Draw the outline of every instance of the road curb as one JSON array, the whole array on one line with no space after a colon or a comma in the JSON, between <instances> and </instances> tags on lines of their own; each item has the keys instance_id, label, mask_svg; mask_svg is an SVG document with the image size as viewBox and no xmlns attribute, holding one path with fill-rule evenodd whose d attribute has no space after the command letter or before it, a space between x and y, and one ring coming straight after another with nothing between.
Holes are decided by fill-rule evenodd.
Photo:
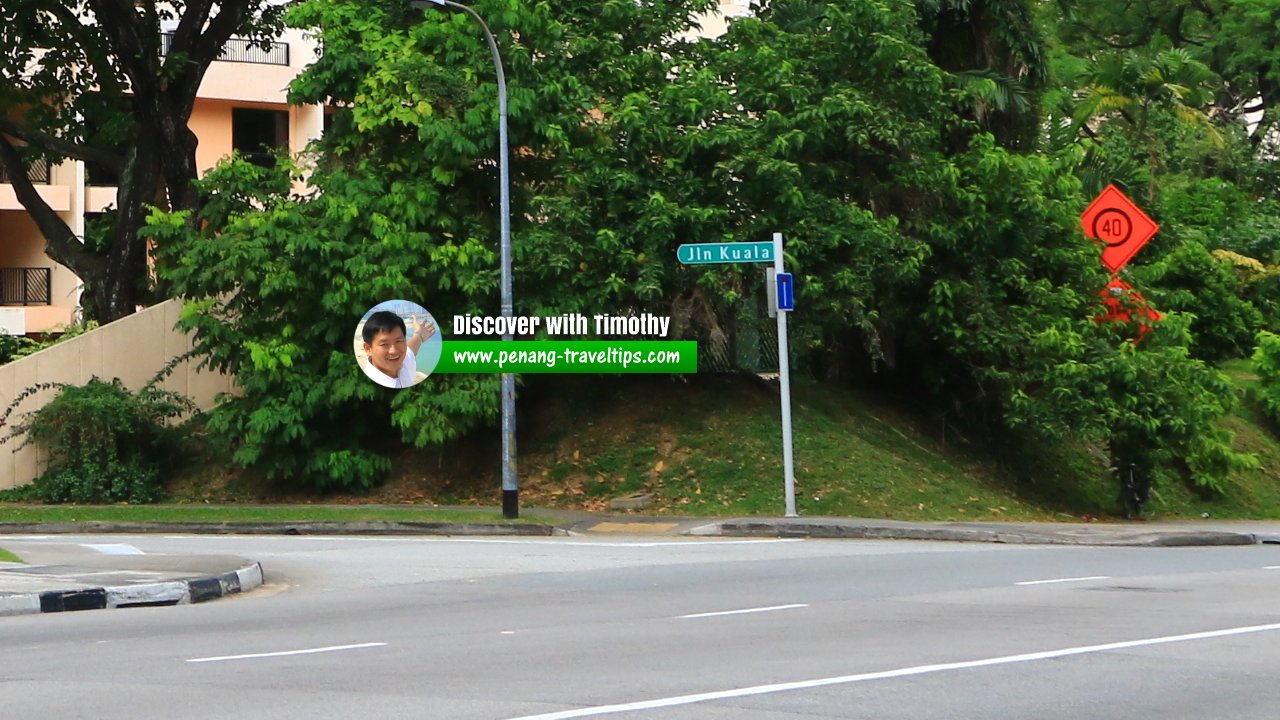
<instances>
[{"instance_id":1,"label":"road curb","mask_svg":"<svg viewBox=\"0 0 1280 720\"><path fill-rule=\"evenodd\" d=\"M186 534L289 535L481 535L504 536L541 536L564 535L568 532L554 525L535 523L457 523L404 521L263 523L199 522L195 523L156 523L93 522L38 523L0 523L0 534L137 534L160 533Z\"/></svg>"},{"instance_id":2,"label":"road curb","mask_svg":"<svg viewBox=\"0 0 1280 720\"><path fill-rule=\"evenodd\" d=\"M917 540L960 542L978 542L1033 545L1040 544L1101 546L1145 546L1152 547L1253 545L1259 542L1254 534L1222 531L1170 531L1135 533L1041 532L1014 529L994 530L979 528L859 525L815 522L795 522L728 521L700 526L689 533L704 536L851 539Z\"/></svg>"},{"instance_id":3,"label":"road curb","mask_svg":"<svg viewBox=\"0 0 1280 720\"><path fill-rule=\"evenodd\" d=\"M230 572L189 579L163 582L10 595L0 596L0 616L136 607L199 603L250 590L263 584L263 575L260 563L254 562Z\"/></svg>"},{"instance_id":4,"label":"road curb","mask_svg":"<svg viewBox=\"0 0 1280 720\"><path fill-rule=\"evenodd\" d=\"M1280 535L1260 535L1222 530L1164 530L1069 527L1043 530L1024 526L995 527L954 524L916 524L892 522L783 519L732 519L723 521L662 518L675 527L665 534L686 536L902 540L1047 545L1176 547L1181 546L1236 546L1280 541ZM100 522L42 523L0 523L0 534L146 534L151 533L240 535L501 536L560 536L594 534L593 527L606 522L599 517L556 525L540 523L459 523L396 521L349 522L171 523ZM613 518L612 524L651 524L652 518Z\"/></svg>"}]
</instances>

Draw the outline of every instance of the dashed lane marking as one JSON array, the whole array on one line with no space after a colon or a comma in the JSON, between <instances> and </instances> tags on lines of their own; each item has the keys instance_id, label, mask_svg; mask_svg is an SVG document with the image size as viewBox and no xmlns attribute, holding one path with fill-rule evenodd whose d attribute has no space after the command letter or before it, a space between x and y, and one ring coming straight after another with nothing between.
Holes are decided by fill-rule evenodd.
<instances>
[{"instance_id":1,"label":"dashed lane marking","mask_svg":"<svg viewBox=\"0 0 1280 720\"><path fill-rule=\"evenodd\" d=\"M682 615L678 618L685 619L714 617L758 613L810 607L808 604L789 604L785 605L751 608L726 611L707 612Z\"/></svg>"},{"instance_id":2,"label":"dashed lane marking","mask_svg":"<svg viewBox=\"0 0 1280 720\"><path fill-rule=\"evenodd\" d=\"M1048 584L1089 581L1110 579L1110 576L1088 576L1086 577L1079 577L1051 579L1028 581L1017 582L1016 585L1024 586Z\"/></svg>"},{"instance_id":3,"label":"dashed lane marking","mask_svg":"<svg viewBox=\"0 0 1280 720\"><path fill-rule=\"evenodd\" d=\"M313 654L348 650L386 646L386 643L378 642L356 644L287 651L260 653L226 656L220 656L190 659L185 661L189 663L199 663L236 660Z\"/></svg>"}]
</instances>

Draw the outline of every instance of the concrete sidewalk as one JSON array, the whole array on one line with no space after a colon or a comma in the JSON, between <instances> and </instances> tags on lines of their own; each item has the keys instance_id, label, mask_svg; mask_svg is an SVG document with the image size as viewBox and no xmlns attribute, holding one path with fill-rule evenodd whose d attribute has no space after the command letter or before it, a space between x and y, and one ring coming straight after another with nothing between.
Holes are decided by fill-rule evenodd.
<instances>
[{"instance_id":1,"label":"concrete sidewalk","mask_svg":"<svg viewBox=\"0 0 1280 720\"><path fill-rule=\"evenodd\" d=\"M5 535L117 533L122 534L150 533L314 535L437 535L564 536L588 534L650 535L674 537L764 537L928 540L933 541L1152 547L1243 545L1280 542L1280 521L1151 522L1058 524L1054 523L920 522L846 518L702 518L624 515L604 516L578 512L534 509L551 523L477 524L405 522L227 523L76 523L34 524L0 523L0 547L4 546ZM129 546L57 544L41 543L15 548L26 564L0 563L0 615L199 602L253 589L264 582L260 565L249 559L226 556L129 555Z\"/></svg>"}]
</instances>

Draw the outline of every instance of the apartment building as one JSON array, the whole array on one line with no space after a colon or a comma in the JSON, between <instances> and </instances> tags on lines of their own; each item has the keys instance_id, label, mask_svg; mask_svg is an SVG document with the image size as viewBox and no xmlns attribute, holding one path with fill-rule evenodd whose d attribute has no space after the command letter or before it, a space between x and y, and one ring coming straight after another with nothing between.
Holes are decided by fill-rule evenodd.
<instances>
[{"instance_id":1,"label":"apartment building","mask_svg":"<svg viewBox=\"0 0 1280 720\"><path fill-rule=\"evenodd\" d=\"M269 162L271 150L282 147L297 152L323 131L324 113L321 106L291 106L286 102L287 85L314 56L316 43L299 30L288 30L269 48L251 47L247 40L233 38L209 69L201 85L189 124L198 139L197 163L202 173L236 150L254 161ZM13 187L0 169L0 333L18 335L54 332L76 320L81 286L75 274L46 256L44 238L15 195ZM63 218L77 235L84 236L85 220L115 203L115 179L76 160L53 166L34 166L28 174L42 196Z\"/></svg>"}]
</instances>

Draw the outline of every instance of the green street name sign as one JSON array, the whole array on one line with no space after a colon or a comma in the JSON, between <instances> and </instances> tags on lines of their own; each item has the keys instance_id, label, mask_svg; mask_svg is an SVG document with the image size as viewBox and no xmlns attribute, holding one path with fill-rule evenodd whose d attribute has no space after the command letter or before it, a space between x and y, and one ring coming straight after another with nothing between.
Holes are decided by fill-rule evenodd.
<instances>
[{"instance_id":1,"label":"green street name sign","mask_svg":"<svg viewBox=\"0 0 1280 720\"><path fill-rule=\"evenodd\" d=\"M751 263L760 262L773 262L774 258L773 242L732 242L725 243L681 244L677 250L677 260L683 264Z\"/></svg>"}]
</instances>

